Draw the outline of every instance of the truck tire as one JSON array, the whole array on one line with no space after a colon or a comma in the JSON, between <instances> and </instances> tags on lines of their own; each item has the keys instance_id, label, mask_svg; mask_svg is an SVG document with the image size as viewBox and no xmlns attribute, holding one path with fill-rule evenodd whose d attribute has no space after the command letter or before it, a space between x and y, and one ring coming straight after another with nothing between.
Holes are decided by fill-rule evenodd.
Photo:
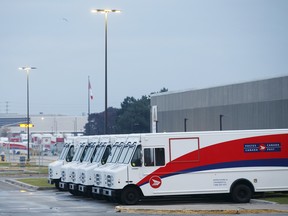
<instances>
[{"instance_id":1,"label":"truck tire","mask_svg":"<svg viewBox=\"0 0 288 216\"><path fill-rule=\"evenodd\" d=\"M121 201L123 204L130 205L134 205L138 203L140 197L139 190L138 192L137 188L131 187L127 187L126 189L125 187L121 193Z\"/></svg>"},{"instance_id":2,"label":"truck tire","mask_svg":"<svg viewBox=\"0 0 288 216\"><path fill-rule=\"evenodd\" d=\"M92 193L92 198L98 200L103 200L104 199L103 195Z\"/></svg>"},{"instance_id":3,"label":"truck tire","mask_svg":"<svg viewBox=\"0 0 288 216\"><path fill-rule=\"evenodd\" d=\"M244 184L238 184L232 189L231 193L233 201L239 203L247 203L249 202L251 198L253 193L250 187Z\"/></svg>"},{"instance_id":4,"label":"truck tire","mask_svg":"<svg viewBox=\"0 0 288 216\"><path fill-rule=\"evenodd\" d=\"M73 191L75 190L68 189L68 190L70 193L71 194L74 196L80 196L80 193L77 191Z\"/></svg>"},{"instance_id":5,"label":"truck tire","mask_svg":"<svg viewBox=\"0 0 288 216\"><path fill-rule=\"evenodd\" d=\"M55 181L55 183L54 184L56 189L60 190L61 189L59 185L59 181Z\"/></svg>"}]
</instances>

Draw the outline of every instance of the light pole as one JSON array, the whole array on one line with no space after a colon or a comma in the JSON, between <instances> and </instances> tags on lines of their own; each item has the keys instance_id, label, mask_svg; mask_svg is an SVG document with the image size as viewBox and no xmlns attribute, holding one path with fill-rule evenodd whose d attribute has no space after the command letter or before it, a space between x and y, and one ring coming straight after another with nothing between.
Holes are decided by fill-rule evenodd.
<instances>
[{"instance_id":1,"label":"light pole","mask_svg":"<svg viewBox=\"0 0 288 216\"><path fill-rule=\"evenodd\" d=\"M219 118L220 122L220 131L222 131L223 127L222 122L223 124L223 119L224 115L220 114Z\"/></svg>"},{"instance_id":2,"label":"light pole","mask_svg":"<svg viewBox=\"0 0 288 216\"><path fill-rule=\"evenodd\" d=\"M91 12L94 13L100 13L105 14L105 113L104 130L104 134L107 134L108 116L108 101L107 83L107 33L108 27L107 29L108 23L108 14L111 13L118 13L122 12L120 10L112 9L92 9Z\"/></svg>"},{"instance_id":3,"label":"light pole","mask_svg":"<svg viewBox=\"0 0 288 216\"><path fill-rule=\"evenodd\" d=\"M30 149L29 151L30 138L29 134L30 132L29 127L30 129L30 124L29 117L30 119L29 112L29 74L30 70L35 69L37 68L35 67L19 67L19 70L25 70L27 75L27 162L31 161L30 160Z\"/></svg>"},{"instance_id":4,"label":"light pole","mask_svg":"<svg viewBox=\"0 0 288 216\"><path fill-rule=\"evenodd\" d=\"M185 118L184 119L184 132L187 132L187 120L189 119Z\"/></svg>"}]
</instances>

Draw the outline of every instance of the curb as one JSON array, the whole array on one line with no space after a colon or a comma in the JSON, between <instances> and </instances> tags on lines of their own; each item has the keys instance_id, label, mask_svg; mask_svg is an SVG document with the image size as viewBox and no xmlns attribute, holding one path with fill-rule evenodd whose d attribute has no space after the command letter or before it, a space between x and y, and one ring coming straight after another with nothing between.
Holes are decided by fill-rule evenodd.
<instances>
[{"instance_id":1,"label":"curb","mask_svg":"<svg viewBox=\"0 0 288 216\"><path fill-rule=\"evenodd\" d=\"M115 207L116 212L136 214L136 213L149 214L197 214L201 215L210 214L267 214L274 214L278 213L287 214L288 212L288 205L283 204L278 204L274 202L264 201L266 200L251 199L251 203L241 204L237 204L233 203L229 204L220 204L206 203L175 205L142 205L128 206L130 205L124 206L120 205Z\"/></svg>"},{"instance_id":2,"label":"curb","mask_svg":"<svg viewBox=\"0 0 288 216\"><path fill-rule=\"evenodd\" d=\"M27 189L32 190L51 190L55 188L52 187L41 187L35 186L21 182L14 179L5 179L4 181L11 184Z\"/></svg>"},{"instance_id":3,"label":"curb","mask_svg":"<svg viewBox=\"0 0 288 216\"><path fill-rule=\"evenodd\" d=\"M18 181L14 179L5 179L4 181L11 184L16 185L20 187L21 187L32 190L38 190L39 187L31 185Z\"/></svg>"},{"instance_id":4,"label":"curb","mask_svg":"<svg viewBox=\"0 0 288 216\"><path fill-rule=\"evenodd\" d=\"M173 209L146 209L136 208L138 209L121 206L116 206L115 209L116 212L137 214L202 214L252 214L261 214L282 213L288 213L288 210L267 209L238 209L224 210L226 209L220 210L203 210L183 209L177 209L179 210Z\"/></svg>"}]
</instances>

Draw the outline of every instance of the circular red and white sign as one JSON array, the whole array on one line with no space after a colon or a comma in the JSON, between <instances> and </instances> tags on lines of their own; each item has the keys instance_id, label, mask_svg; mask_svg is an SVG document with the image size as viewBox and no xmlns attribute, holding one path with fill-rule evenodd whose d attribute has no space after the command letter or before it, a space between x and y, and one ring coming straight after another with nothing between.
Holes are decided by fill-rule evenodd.
<instances>
[{"instance_id":1,"label":"circular red and white sign","mask_svg":"<svg viewBox=\"0 0 288 216\"><path fill-rule=\"evenodd\" d=\"M162 183L162 181L160 177L158 176L152 176L149 181L150 186L155 189L160 187Z\"/></svg>"}]
</instances>

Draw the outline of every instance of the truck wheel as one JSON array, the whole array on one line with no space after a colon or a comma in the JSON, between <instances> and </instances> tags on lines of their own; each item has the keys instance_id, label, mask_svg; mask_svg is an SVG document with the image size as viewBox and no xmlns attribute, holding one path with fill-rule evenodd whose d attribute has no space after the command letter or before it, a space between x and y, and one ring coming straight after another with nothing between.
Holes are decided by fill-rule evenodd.
<instances>
[{"instance_id":1,"label":"truck wheel","mask_svg":"<svg viewBox=\"0 0 288 216\"><path fill-rule=\"evenodd\" d=\"M123 190L121 193L121 200L123 204L129 205L133 205L137 204L137 201L138 203L140 197L139 193L137 189L132 187L128 187L124 189Z\"/></svg>"},{"instance_id":2,"label":"truck wheel","mask_svg":"<svg viewBox=\"0 0 288 216\"><path fill-rule=\"evenodd\" d=\"M233 201L237 202L238 203L248 203L250 200L252 196L252 191L250 187L244 184L237 184L233 189L231 193Z\"/></svg>"},{"instance_id":3,"label":"truck wheel","mask_svg":"<svg viewBox=\"0 0 288 216\"><path fill-rule=\"evenodd\" d=\"M80 193L77 191L75 191L70 189L67 191L71 192L69 193L75 196L80 196Z\"/></svg>"},{"instance_id":4,"label":"truck wheel","mask_svg":"<svg viewBox=\"0 0 288 216\"><path fill-rule=\"evenodd\" d=\"M103 200L104 199L103 195L92 193L92 198L98 200Z\"/></svg>"},{"instance_id":5,"label":"truck wheel","mask_svg":"<svg viewBox=\"0 0 288 216\"><path fill-rule=\"evenodd\" d=\"M59 181L55 181L54 185L55 183L55 188L59 190L60 190Z\"/></svg>"}]
</instances>

